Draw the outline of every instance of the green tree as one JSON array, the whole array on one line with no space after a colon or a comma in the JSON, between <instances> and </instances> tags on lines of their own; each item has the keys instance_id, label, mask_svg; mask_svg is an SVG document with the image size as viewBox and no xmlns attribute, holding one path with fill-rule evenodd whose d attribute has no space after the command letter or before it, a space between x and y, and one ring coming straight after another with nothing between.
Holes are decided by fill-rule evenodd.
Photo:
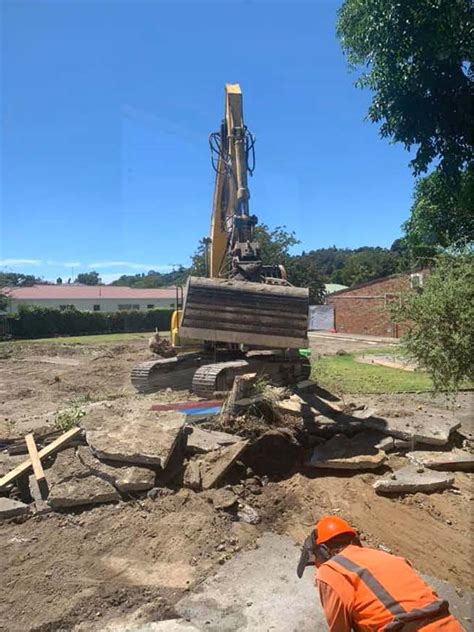
<instances>
[{"instance_id":1,"label":"green tree","mask_svg":"<svg viewBox=\"0 0 474 632\"><path fill-rule=\"evenodd\" d=\"M76 278L74 282L75 283L87 285L97 285L101 284L101 279L98 272L94 271L84 273L79 273Z\"/></svg>"},{"instance_id":2,"label":"green tree","mask_svg":"<svg viewBox=\"0 0 474 632\"><path fill-rule=\"evenodd\" d=\"M287 273L289 282L296 286L309 288L309 297L311 305L324 303L325 289L325 285L321 277L315 262L309 255L300 255L291 257L287 265Z\"/></svg>"},{"instance_id":3,"label":"green tree","mask_svg":"<svg viewBox=\"0 0 474 632\"><path fill-rule=\"evenodd\" d=\"M255 238L259 243L261 256L263 264L268 265L276 265L280 264L287 265L290 257L289 251L291 247L300 243L293 231L289 232L284 225L271 229L266 224L258 224L255 230Z\"/></svg>"},{"instance_id":4,"label":"green tree","mask_svg":"<svg viewBox=\"0 0 474 632\"><path fill-rule=\"evenodd\" d=\"M207 238L202 238L199 242L198 246L194 254L192 255L191 260L192 261L190 273L194 276L207 276L208 272L207 254L208 240Z\"/></svg>"},{"instance_id":5,"label":"green tree","mask_svg":"<svg viewBox=\"0 0 474 632\"><path fill-rule=\"evenodd\" d=\"M30 286L34 285L38 283L43 283L45 282L41 279L32 275L20 273L0 272L0 287L8 286L12 286L21 287Z\"/></svg>"},{"instance_id":6,"label":"green tree","mask_svg":"<svg viewBox=\"0 0 474 632\"><path fill-rule=\"evenodd\" d=\"M334 282L350 286L389 276L398 272L397 265L397 256L392 252L383 248L365 248L357 250L347 258L345 265L333 278Z\"/></svg>"},{"instance_id":7,"label":"green tree","mask_svg":"<svg viewBox=\"0 0 474 632\"><path fill-rule=\"evenodd\" d=\"M465 171L456 181L449 179L440 171L436 171L418 181L415 187L414 198L410 217L404 225L407 242L415 256L424 258L432 257L437 248L463 247L470 243L474 243L474 170L470 169Z\"/></svg>"},{"instance_id":8,"label":"green tree","mask_svg":"<svg viewBox=\"0 0 474 632\"><path fill-rule=\"evenodd\" d=\"M266 224L259 224L255 230L255 238L259 243L262 262L266 265L275 265L282 264L286 266L290 259L289 249L300 242L296 237L294 232L288 232L285 226L281 226L271 229ZM205 238L200 240L197 250L191 258L192 262L190 273L195 276L207 276L206 255L206 246L207 240Z\"/></svg>"},{"instance_id":9,"label":"green tree","mask_svg":"<svg viewBox=\"0 0 474 632\"><path fill-rule=\"evenodd\" d=\"M451 176L463 169L472 156L472 128L473 36L472 4L470 0L346 0L338 12L337 32L351 68L359 68L362 72L356 84L374 92L368 115L369 120L380 124L381 136L403 144L408 149L416 146L416 154L411 163L415 175L425 172L434 159L438 161L443 172Z\"/></svg>"},{"instance_id":10,"label":"green tree","mask_svg":"<svg viewBox=\"0 0 474 632\"><path fill-rule=\"evenodd\" d=\"M61 277L58 277L56 280L56 284L58 285L62 285L63 281Z\"/></svg>"},{"instance_id":11,"label":"green tree","mask_svg":"<svg viewBox=\"0 0 474 632\"><path fill-rule=\"evenodd\" d=\"M461 256L444 254L439 256L431 273L425 277L423 288L418 293L410 292L405 295L400 306L393 306L393 316L397 322L409 322L410 326L409 332L403 339L403 343L410 356L417 360L420 367L426 370L432 378L436 392L455 393L465 380L474 381L474 329L472 325L474 318L474 254L468 253Z\"/></svg>"}]
</instances>

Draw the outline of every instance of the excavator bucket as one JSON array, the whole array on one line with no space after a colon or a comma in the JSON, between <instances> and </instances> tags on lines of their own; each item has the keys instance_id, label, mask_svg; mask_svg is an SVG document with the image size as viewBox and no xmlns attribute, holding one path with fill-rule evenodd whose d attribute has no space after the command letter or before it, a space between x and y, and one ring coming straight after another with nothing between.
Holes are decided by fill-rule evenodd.
<instances>
[{"instance_id":1,"label":"excavator bucket","mask_svg":"<svg viewBox=\"0 0 474 632\"><path fill-rule=\"evenodd\" d=\"M242 344L261 348L265 347L295 349L308 346L307 332L308 314L308 289L289 286L273 285L226 279L213 279L197 277L189 277L186 289L180 328L180 336L206 341Z\"/></svg>"}]
</instances>

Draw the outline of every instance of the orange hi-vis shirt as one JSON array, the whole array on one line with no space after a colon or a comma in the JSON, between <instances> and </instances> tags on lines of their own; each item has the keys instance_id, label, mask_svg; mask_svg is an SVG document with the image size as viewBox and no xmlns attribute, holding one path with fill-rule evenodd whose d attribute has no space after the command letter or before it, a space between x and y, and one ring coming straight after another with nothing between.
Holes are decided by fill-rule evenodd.
<instances>
[{"instance_id":1,"label":"orange hi-vis shirt","mask_svg":"<svg viewBox=\"0 0 474 632\"><path fill-rule=\"evenodd\" d=\"M316 573L316 579L330 632L380 632L412 632L416 631L431 632L465 632L461 625L449 612L447 603L441 600L413 569L405 559L372 549L349 545L343 551L320 566Z\"/></svg>"}]
</instances>

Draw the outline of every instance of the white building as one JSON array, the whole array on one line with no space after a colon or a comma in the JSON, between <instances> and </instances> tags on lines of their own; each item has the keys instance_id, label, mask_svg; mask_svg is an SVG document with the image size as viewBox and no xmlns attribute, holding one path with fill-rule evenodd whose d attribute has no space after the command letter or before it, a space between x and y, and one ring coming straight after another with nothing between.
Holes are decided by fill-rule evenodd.
<instances>
[{"instance_id":1,"label":"white building","mask_svg":"<svg viewBox=\"0 0 474 632\"><path fill-rule=\"evenodd\" d=\"M29 287L13 287L3 288L2 293L8 297L8 303L7 312L16 313L20 305L42 307L62 310L73 307L81 311L114 312L125 310L145 310L157 308L176 308L176 288L148 289L131 288L118 286L102 286L72 285L67 284L63 285L36 285Z\"/></svg>"}]
</instances>

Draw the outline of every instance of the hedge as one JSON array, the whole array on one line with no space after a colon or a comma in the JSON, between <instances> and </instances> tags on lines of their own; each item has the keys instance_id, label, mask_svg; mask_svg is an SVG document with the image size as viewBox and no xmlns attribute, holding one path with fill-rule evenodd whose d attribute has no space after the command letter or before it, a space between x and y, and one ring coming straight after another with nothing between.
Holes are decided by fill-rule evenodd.
<instances>
[{"instance_id":1,"label":"hedge","mask_svg":"<svg viewBox=\"0 0 474 632\"><path fill-rule=\"evenodd\" d=\"M81 311L70 308L62 310L38 307L31 307L21 306L17 315L8 315L8 329L13 338L39 338L53 336L95 334L129 332L151 331L156 328L161 331L166 331L170 329L172 309L152 309L144 311L97 312Z\"/></svg>"}]
</instances>

